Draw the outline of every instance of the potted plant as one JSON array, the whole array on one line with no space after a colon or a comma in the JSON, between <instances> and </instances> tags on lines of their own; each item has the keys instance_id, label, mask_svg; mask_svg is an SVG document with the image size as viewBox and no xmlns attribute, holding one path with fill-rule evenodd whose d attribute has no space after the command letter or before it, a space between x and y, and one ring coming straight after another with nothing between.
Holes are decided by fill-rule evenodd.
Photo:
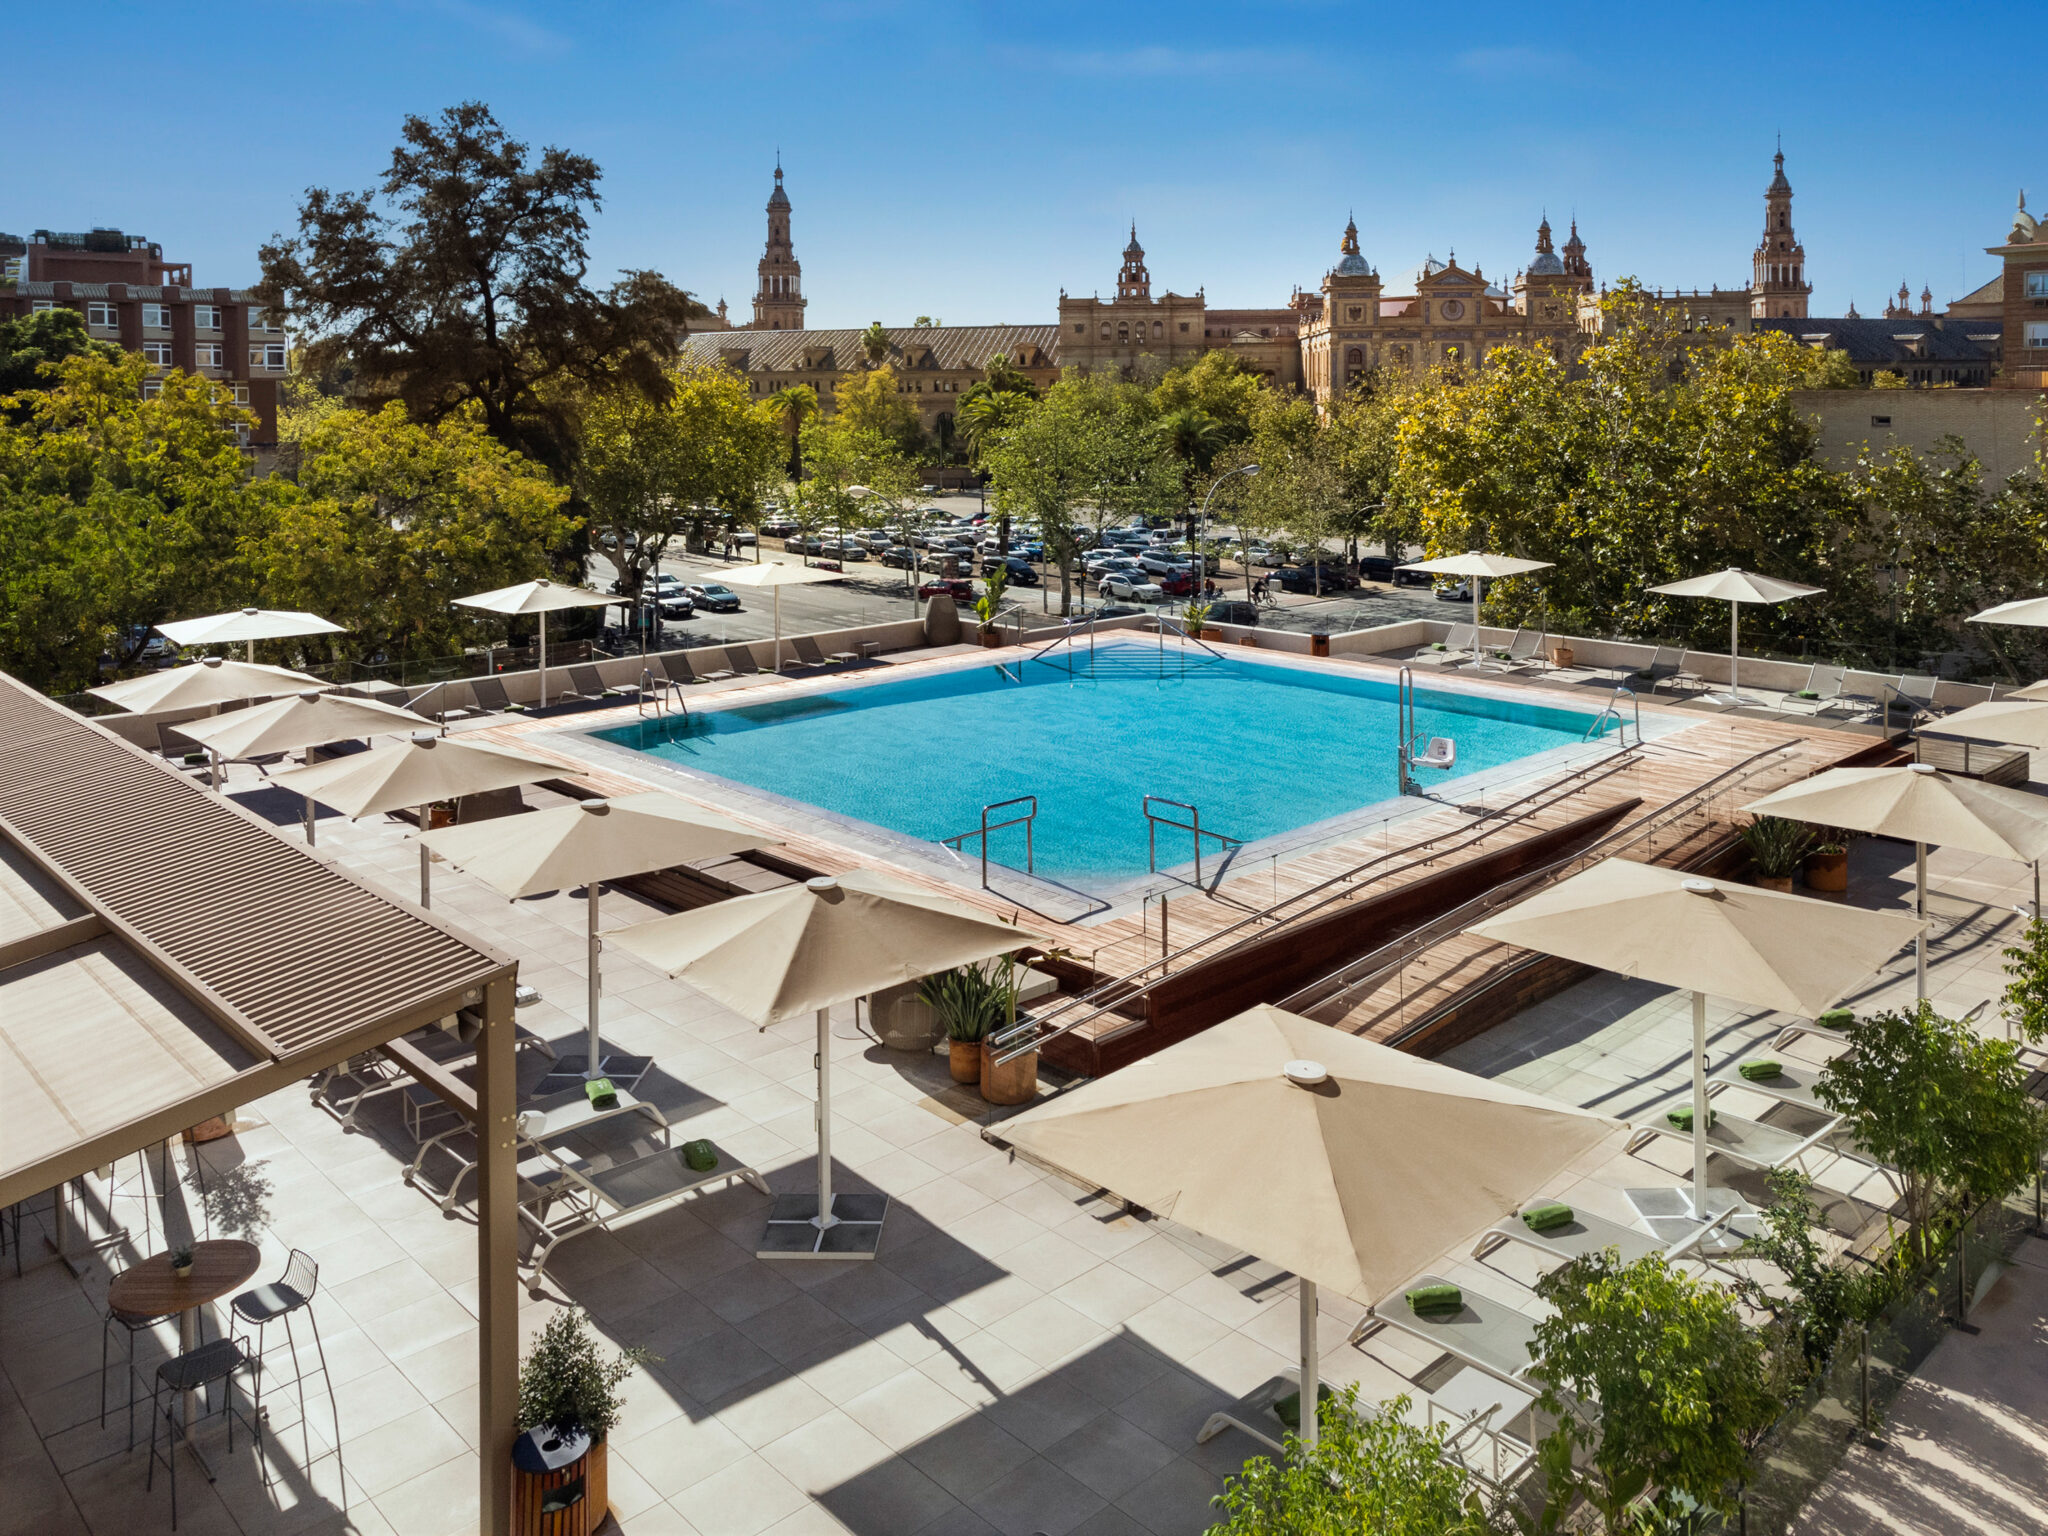
<instances>
[{"instance_id":1,"label":"potted plant","mask_svg":"<svg viewBox=\"0 0 2048 1536\"><path fill-rule=\"evenodd\" d=\"M1575 653L1572 647L1564 641L1553 641L1550 647L1549 654L1551 663L1554 667L1565 668L1573 665Z\"/></svg>"},{"instance_id":2,"label":"potted plant","mask_svg":"<svg viewBox=\"0 0 2048 1536\"><path fill-rule=\"evenodd\" d=\"M1742 838L1754 866L1756 883L1763 888L1787 893L1814 838L1805 824L1776 817L1759 816L1742 830Z\"/></svg>"},{"instance_id":3,"label":"potted plant","mask_svg":"<svg viewBox=\"0 0 2048 1536\"><path fill-rule=\"evenodd\" d=\"M620 1389L636 1366L652 1358L644 1348L627 1348L606 1360L581 1311L566 1310L550 1318L521 1368L518 1398L518 1429L587 1435L591 1441L585 1473L585 1495L594 1516L585 1528L594 1529L604 1520L608 1502L606 1439L623 1412L624 1402Z\"/></svg>"},{"instance_id":4,"label":"potted plant","mask_svg":"<svg viewBox=\"0 0 2048 1536\"><path fill-rule=\"evenodd\" d=\"M974 609L980 621L978 636L979 643L987 649L1001 645L1000 633L996 626L996 621L1008 583L1007 567L999 566L983 579L983 595L974 602Z\"/></svg>"},{"instance_id":5,"label":"potted plant","mask_svg":"<svg viewBox=\"0 0 2048 1536\"><path fill-rule=\"evenodd\" d=\"M1848 880L1847 863L1850 834L1840 828L1816 827L1814 831L1816 840L1807 855L1804 867L1805 882L1809 889L1822 892L1839 893L1846 892Z\"/></svg>"},{"instance_id":6,"label":"potted plant","mask_svg":"<svg viewBox=\"0 0 2048 1536\"><path fill-rule=\"evenodd\" d=\"M174 1275L181 1279L189 1277L192 1271L194 1262L194 1254L192 1246L188 1244L181 1244L172 1248L169 1255L171 1267Z\"/></svg>"},{"instance_id":7,"label":"potted plant","mask_svg":"<svg viewBox=\"0 0 2048 1536\"><path fill-rule=\"evenodd\" d=\"M1183 617L1185 630L1190 639L1199 640L1203 638L1203 628L1207 615L1211 610L1211 604L1191 601L1184 610Z\"/></svg>"},{"instance_id":8,"label":"potted plant","mask_svg":"<svg viewBox=\"0 0 2048 1536\"><path fill-rule=\"evenodd\" d=\"M982 1043L991 1029L1008 1015L1013 985L1007 973L995 974L981 966L967 966L930 975L919 984L918 997L931 1009L945 1029L952 1080L964 1084L979 1083L982 1073Z\"/></svg>"}]
</instances>

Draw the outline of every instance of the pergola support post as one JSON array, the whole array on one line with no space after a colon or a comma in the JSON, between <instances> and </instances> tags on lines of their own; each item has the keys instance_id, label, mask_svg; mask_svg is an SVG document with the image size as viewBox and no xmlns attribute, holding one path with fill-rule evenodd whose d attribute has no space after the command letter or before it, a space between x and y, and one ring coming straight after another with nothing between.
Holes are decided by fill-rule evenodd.
<instances>
[{"instance_id":1,"label":"pergola support post","mask_svg":"<svg viewBox=\"0 0 2048 1536\"><path fill-rule=\"evenodd\" d=\"M480 1530L488 1536L500 1536L511 1529L511 1462L518 1398L518 1298L515 1124L517 1089L514 1044L514 977L508 973L487 984L484 1001L484 1024L478 1048L477 1178L480 1372L479 1420Z\"/></svg>"}]
</instances>

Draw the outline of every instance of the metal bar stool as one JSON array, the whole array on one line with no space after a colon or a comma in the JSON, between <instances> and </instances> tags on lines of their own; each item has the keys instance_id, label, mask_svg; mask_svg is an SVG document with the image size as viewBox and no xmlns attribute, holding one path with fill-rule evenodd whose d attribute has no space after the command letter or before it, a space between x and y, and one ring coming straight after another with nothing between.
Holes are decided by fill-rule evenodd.
<instances>
[{"instance_id":1,"label":"metal bar stool","mask_svg":"<svg viewBox=\"0 0 2048 1536\"><path fill-rule=\"evenodd\" d=\"M154 1468L158 1461L157 1434L160 1426L165 1429L166 1449L160 1456L169 1471L173 1530L177 1529L177 1452L181 1435L176 1409L184 1393L210 1390L215 1381L224 1384L220 1409L228 1418L228 1451L232 1454L234 1424L239 1418L247 1425L261 1455L261 1420L244 1417L233 1403L233 1373L254 1363L243 1336L231 1335L165 1361L158 1368L152 1394L151 1434L146 1490L153 1490Z\"/></svg>"},{"instance_id":2,"label":"metal bar stool","mask_svg":"<svg viewBox=\"0 0 2048 1536\"><path fill-rule=\"evenodd\" d=\"M107 1374L110 1363L110 1344L114 1328L119 1325L126 1335L125 1371L128 1426L128 1447L131 1451L135 1443L133 1413L137 1395L135 1388L135 1351L137 1335L148 1333L159 1323L167 1320L171 1314L145 1315L128 1312L109 1306L103 1321L103 1351L100 1390L99 1425L104 1427L107 1410Z\"/></svg>"},{"instance_id":3,"label":"metal bar stool","mask_svg":"<svg viewBox=\"0 0 2048 1536\"><path fill-rule=\"evenodd\" d=\"M305 1402L305 1382L308 1375L319 1374L329 1397L334 1430L334 1453L339 1461L341 1453L338 1413L316 1318L310 1308L318 1283L318 1264L306 1251L291 1250L285 1271L278 1280L243 1291L232 1298L231 1307L236 1318L256 1328L254 1409L260 1420L263 1413L262 1396L268 1371L264 1356L264 1334L269 1322L283 1321L293 1361L305 1466L311 1464L310 1435ZM302 1310L311 1329L319 1365L309 1372L301 1366L291 1315Z\"/></svg>"}]
</instances>

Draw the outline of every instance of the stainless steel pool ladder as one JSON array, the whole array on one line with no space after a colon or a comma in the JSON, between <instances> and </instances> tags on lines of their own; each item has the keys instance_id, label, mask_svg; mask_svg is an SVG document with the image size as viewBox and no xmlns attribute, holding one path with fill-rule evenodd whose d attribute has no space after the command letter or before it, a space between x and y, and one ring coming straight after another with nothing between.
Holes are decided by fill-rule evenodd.
<instances>
[{"instance_id":1,"label":"stainless steel pool ladder","mask_svg":"<svg viewBox=\"0 0 2048 1536\"><path fill-rule=\"evenodd\" d=\"M650 668L643 668L636 700L636 713L644 717L651 702L657 718L664 717L671 703L679 715L687 719L688 713L681 686L678 682Z\"/></svg>"},{"instance_id":2,"label":"stainless steel pool ladder","mask_svg":"<svg viewBox=\"0 0 2048 1536\"><path fill-rule=\"evenodd\" d=\"M1605 723L1611 718L1618 727L1617 744L1626 748L1628 727L1632 723L1635 729L1636 743L1639 747L1643 740L1640 722L1640 704L1638 695L1625 685L1617 685L1611 698L1588 727L1581 741L1589 741L1602 734ZM1619 706L1621 695L1627 695L1631 706L1631 716L1624 716Z\"/></svg>"},{"instance_id":3,"label":"stainless steel pool ladder","mask_svg":"<svg viewBox=\"0 0 2048 1536\"><path fill-rule=\"evenodd\" d=\"M1035 873L1035 858L1033 824L1038 811L1038 796L1025 795L985 805L982 809L979 828L938 840L959 853L961 843L970 838L979 838L981 846L981 886L988 889L989 849L989 832L1021 824L1025 829L1027 856L1027 874ZM1026 804L1030 808L1022 815L994 822L989 819L992 812Z\"/></svg>"},{"instance_id":4,"label":"stainless steel pool ladder","mask_svg":"<svg viewBox=\"0 0 2048 1536\"><path fill-rule=\"evenodd\" d=\"M1195 805L1147 793L1141 805L1148 824L1148 869L1156 873L1156 830L1162 823L1172 828L1191 831L1194 841L1194 864L1195 884L1201 884L1201 841L1204 836L1216 839L1226 848L1241 846L1244 841L1201 827L1199 810ZM1185 822L1155 813L1152 807L1156 804L1189 810L1191 819Z\"/></svg>"}]
</instances>

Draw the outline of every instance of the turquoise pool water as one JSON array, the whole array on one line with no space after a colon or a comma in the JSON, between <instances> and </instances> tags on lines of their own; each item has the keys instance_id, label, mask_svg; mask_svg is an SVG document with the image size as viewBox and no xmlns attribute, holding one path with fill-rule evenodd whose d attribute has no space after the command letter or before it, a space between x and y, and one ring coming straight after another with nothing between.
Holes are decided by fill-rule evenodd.
<instances>
[{"instance_id":1,"label":"turquoise pool water","mask_svg":"<svg viewBox=\"0 0 2048 1536\"><path fill-rule=\"evenodd\" d=\"M1397 695L1390 682L1230 658L1179 668L1170 652L1163 677L1155 648L1138 643L1102 646L1092 678L1043 662L980 667L621 727L593 734L689 771L709 774L932 842L977 828L985 803L1037 794L1036 869L1044 877L1086 883L1141 874L1147 870L1146 794L1198 805L1204 827L1250 843L1397 797ZM1456 740L1459 777L1582 741L1592 713L1417 688L1417 731ZM1016 827L991 836L991 859L1022 869L1024 832ZM1190 836L1159 828L1160 866L1184 863L1191 855ZM1441 771L1417 773L1431 789L1447 782Z\"/></svg>"}]
</instances>

